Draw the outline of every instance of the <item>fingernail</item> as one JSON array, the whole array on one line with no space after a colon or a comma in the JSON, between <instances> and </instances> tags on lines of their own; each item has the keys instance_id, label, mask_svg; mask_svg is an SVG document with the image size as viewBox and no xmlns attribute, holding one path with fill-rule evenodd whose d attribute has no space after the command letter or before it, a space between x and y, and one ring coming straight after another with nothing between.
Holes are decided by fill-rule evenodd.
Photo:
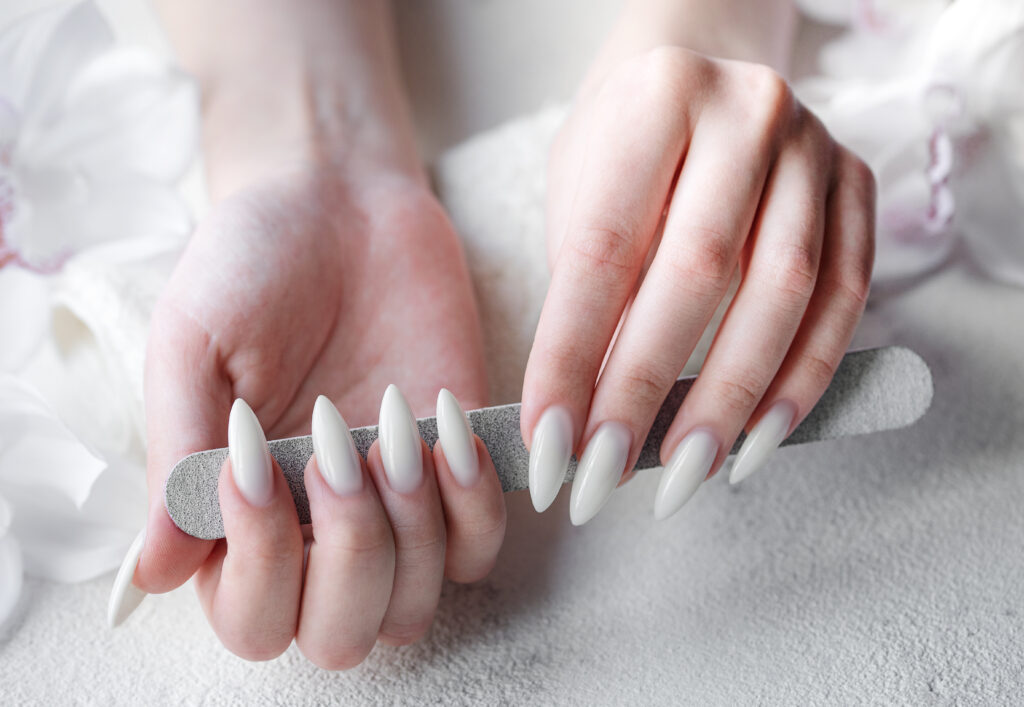
<instances>
[{"instance_id":1,"label":"fingernail","mask_svg":"<svg viewBox=\"0 0 1024 707\"><path fill-rule=\"evenodd\" d=\"M234 480L237 487L245 499L254 506L264 506L271 500L273 493L272 465L265 435L255 414L246 402L240 398L235 400L230 413L228 431L228 444Z\"/></svg>"},{"instance_id":2,"label":"fingernail","mask_svg":"<svg viewBox=\"0 0 1024 707\"><path fill-rule=\"evenodd\" d=\"M632 440L632 434L626 426L617 422L605 422L597 430L589 442L583 454L573 483L570 500L570 520L575 525L581 525L594 517L605 504L621 478L627 461Z\"/></svg>"},{"instance_id":3,"label":"fingernail","mask_svg":"<svg viewBox=\"0 0 1024 707\"><path fill-rule=\"evenodd\" d=\"M133 578L145 541L146 531L144 527L135 538L129 548L116 575L109 598L107 616L108 626L112 629L121 625L133 612L148 594L133 584Z\"/></svg>"},{"instance_id":4,"label":"fingernail","mask_svg":"<svg viewBox=\"0 0 1024 707\"><path fill-rule=\"evenodd\" d=\"M765 464L787 435L796 413L796 406L791 401L779 401L768 410L746 438L733 463L729 479L730 484L738 484L758 470Z\"/></svg>"},{"instance_id":5,"label":"fingernail","mask_svg":"<svg viewBox=\"0 0 1024 707\"><path fill-rule=\"evenodd\" d=\"M385 471L392 488L400 493L410 493L419 486L423 471L419 429L407 402L395 384L390 384L385 392L380 409L379 426L380 451Z\"/></svg>"},{"instance_id":6,"label":"fingernail","mask_svg":"<svg viewBox=\"0 0 1024 707\"><path fill-rule=\"evenodd\" d=\"M319 395L315 403L312 418L312 440L318 467L324 479L333 491L339 495L349 495L361 491L363 478L359 455L347 424L333 403L325 396Z\"/></svg>"},{"instance_id":7,"label":"fingernail","mask_svg":"<svg viewBox=\"0 0 1024 707\"><path fill-rule=\"evenodd\" d=\"M663 473L656 494L654 505L654 514L656 519L661 520L670 516L680 509L692 496L710 471L718 452L719 444L713 433L706 429L695 429L688 434L676 448Z\"/></svg>"},{"instance_id":8,"label":"fingernail","mask_svg":"<svg viewBox=\"0 0 1024 707\"><path fill-rule=\"evenodd\" d=\"M438 394L436 414L439 441L446 460L456 481L463 487L473 486L479 476L479 464L476 446L471 427L467 416L455 397L449 390L443 388Z\"/></svg>"},{"instance_id":9,"label":"fingernail","mask_svg":"<svg viewBox=\"0 0 1024 707\"><path fill-rule=\"evenodd\" d=\"M568 410L561 406L551 406L543 412L533 431L529 462L528 483L533 504L537 512L545 511L554 501L563 483L572 452L573 430L572 419Z\"/></svg>"}]
</instances>

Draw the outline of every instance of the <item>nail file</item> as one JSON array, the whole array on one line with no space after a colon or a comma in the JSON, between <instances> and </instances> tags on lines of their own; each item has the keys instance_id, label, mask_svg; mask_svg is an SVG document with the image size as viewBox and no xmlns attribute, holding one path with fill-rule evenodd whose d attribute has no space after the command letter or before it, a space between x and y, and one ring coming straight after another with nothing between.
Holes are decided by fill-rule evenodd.
<instances>
[{"instance_id":1,"label":"nail file","mask_svg":"<svg viewBox=\"0 0 1024 707\"><path fill-rule=\"evenodd\" d=\"M843 359L828 389L807 417L784 442L783 446L902 428L916 422L928 409L934 392L929 367L914 351L900 347L885 347L848 353ZM229 450L224 448L193 453L177 463L165 484L165 505L172 520L187 534L204 539L220 538L224 535L218 497L218 477ZM504 491L527 489L529 455L520 436L520 403L471 410L467 414L474 431L488 448ZM304 468L313 451L310 435L270 441L269 450L282 468L293 495L301 523L311 522L303 480ZM696 377L680 378L673 386L655 420L635 466L639 470L660 467L659 448L671 422ZM364 457L378 433L375 425L351 430L357 448ZM417 420L421 434L431 449L438 436L434 416ZM572 480L577 464L575 458L570 463L565 482ZM735 454L743 441L742 435L729 453Z\"/></svg>"}]
</instances>

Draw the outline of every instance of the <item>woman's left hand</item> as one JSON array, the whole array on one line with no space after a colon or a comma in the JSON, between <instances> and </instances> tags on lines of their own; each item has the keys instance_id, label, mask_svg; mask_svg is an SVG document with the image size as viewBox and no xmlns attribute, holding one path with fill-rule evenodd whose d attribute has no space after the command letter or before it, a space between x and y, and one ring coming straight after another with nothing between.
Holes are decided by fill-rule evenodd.
<instances>
[{"instance_id":1,"label":"woman's left hand","mask_svg":"<svg viewBox=\"0 0 1024 707\"><path fill-rule=\"evenodd\" d=\"M749 434L732 470L733 483L751 474L811 410L830 382L865 307L873 258L874 181L866 164L834 142L820 122L795 99L785 80L764 65L710 58L678 47L662 47L623 62L590 90L583 92L557 138L549 162L547 230L552 276L525 376L520 429L531 452L530 487L538 511L549 506L562 482L571 452L582 453L570 500L571 521L580 525L594 516L636 461L657 412L739 269L741 281L699 376L664 439L660 455L667 468L654 506L658 518L672 514L723 461L743 428Z\"/></svg>"}]
</instances>

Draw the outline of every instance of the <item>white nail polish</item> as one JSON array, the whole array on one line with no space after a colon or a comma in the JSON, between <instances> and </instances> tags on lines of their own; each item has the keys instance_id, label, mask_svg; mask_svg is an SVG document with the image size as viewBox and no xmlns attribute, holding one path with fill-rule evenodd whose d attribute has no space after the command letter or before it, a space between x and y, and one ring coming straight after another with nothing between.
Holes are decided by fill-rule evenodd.
<instances>
[{"instance_id":1,"label":"white nail polish","mask_svg":"<svg viewBox=\"0 0 1024 707\"><path fill-rule=\"evenodd\" d=\"M718 441L710 430L700 428L690 432L677 446L663 472L654 502L654 514L656 519L663 520L678 511L692 496L706 477L717 456L719 445Z\"/></svg>"},{"instance_id":2,"label":"white nail polish","mask_svg":"<svg viewBox=\"0 0 1024 707\"><path fill-rule=\"evenodd\" d=\"M794 404L787 400L776 403L765 413L746 438L733 463L729 479L730 484L737 484L747 478L763 466L786 437L797 411Z\"/></svg>"},{"instance_id":3,"label":"white nail polish","mask_svg":"<svg viewBox=\"0 0 1024 707\"><path fill-rule=\"evenodd\" d=\"M438 394L436 414L439 442L452 474L460 485L464 487L472 486L479 477L479 463L475 441L468 418L455 397L449 390L443 388Z\"/></svg>"},{"instance_id":4,"label":"white nail polish","mask_svg":"<svg viewBox=\"0 0 1024 707\"><path fill-rule=\"evenodd\" d=\"M568 410L561 406L551 406L545 410L534 428L532 437L529 464L528 483L533 504L537 512L545 511L553 502L563 484L572 453L573 431L572 419Z\"/></svg>"},{"instance_id":5,"label":"white nail polish","mask_svg":"<svg viewBox=\"0 0 1024 707\"><path fill-rule=\"evenodd\" d=\"M362 489L363 479L360 457L351 435L349 427L335 406L326 396L319 395L315 403L312 418L312 441L318 467L325 481L336 494L344 496L357 493Z\"/></svg>"},{"instance_id":6,"label":"white nail polish","mask_svg":"<svg viewBox=\"0 0 1024 707\"><path fill-rule=\"evenodd\" d=\"M380 450L384 468L390 484L394 490L400 493L410 493L418 487L423 476L421 445L421 439L416 421L406 400L397 387L392 383L386 390L381 404L378 431L380 443Z\"/></svg>"},{"instance_id":7,"label":"white nail polish","mask_svg":"<svg viewBox=\"0 0 1024 707\"><path fill-rule=\"evenodd\" d=\"M133 578L145 541L146 531L144 527L132 542L121 564L113 584L108 604L107 619L109 627L113 629L122 624L133 612L148 594L133 584Z\"/></svg>"},{"instance_id":8,"label":"white nail polish","mask_svg":"<svg viewBox=\"0 0 1024 707\"><path fill-rule=\"evenodd\" d=\"M621 423L608 421L602 424L594 434L584 451L574 479L570 499L570 520L575 525L581 525L594 517L606 503L622 476L628 459L632 436L628 428Z\"/></svg>"},{"instance_id":9,"label":"white nail polish","mask_svg":"<svg viewBox=\"0 0 1024 707\"><path fill-rule=\"evenodd\" d=\"M229 416L228 437L229 454L235 483L244 498L253 506L265 506L273 497L273 485L272 464L265 435L255 414L246 402L240 398L235 400Z\"/></svg>"}]
</instances>

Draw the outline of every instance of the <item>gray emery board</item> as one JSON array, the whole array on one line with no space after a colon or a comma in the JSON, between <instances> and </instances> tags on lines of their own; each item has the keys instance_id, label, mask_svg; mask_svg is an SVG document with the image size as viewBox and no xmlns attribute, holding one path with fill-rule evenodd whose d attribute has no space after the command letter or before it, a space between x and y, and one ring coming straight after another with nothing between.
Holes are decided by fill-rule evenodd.
<instances>
[{"instance_id":1,"label":"gray emery board","mask_svg":"<svg viewBox=\"0 0 1024 707\"><path fill-rule=\"evenodd\" d=\"M900 347L884 347L848 353L842 361L827 391L804 420L784 442L783 446L903 428L917 421L928 410L933 394L932 378L927 364L913 351ZM222 538L224 534L218 495L218 478L228 450L224 448L194 453L177 462L165 485L165 504L172 520L187 534L204 539ZM472 427L489 451L505 492L528 488L528 453L520 435L519 402L467 412ZM269 450L282 469L293 495L301 524L311 522L303 478L304 468L313 452L310 435L270 441ZM696 377L685 377L675 382L656 418L636 464L638 470L660 467L659 447L677 411ZM351 430L356 446L363 457L378 434L376 425ZM439 436L434 416L417 420L421 435L431 449ZM577 464L573 457L565 481L572 481ZM735 454L742 442L742 435L729 453Z\"/></svg>"}]
</instances>

